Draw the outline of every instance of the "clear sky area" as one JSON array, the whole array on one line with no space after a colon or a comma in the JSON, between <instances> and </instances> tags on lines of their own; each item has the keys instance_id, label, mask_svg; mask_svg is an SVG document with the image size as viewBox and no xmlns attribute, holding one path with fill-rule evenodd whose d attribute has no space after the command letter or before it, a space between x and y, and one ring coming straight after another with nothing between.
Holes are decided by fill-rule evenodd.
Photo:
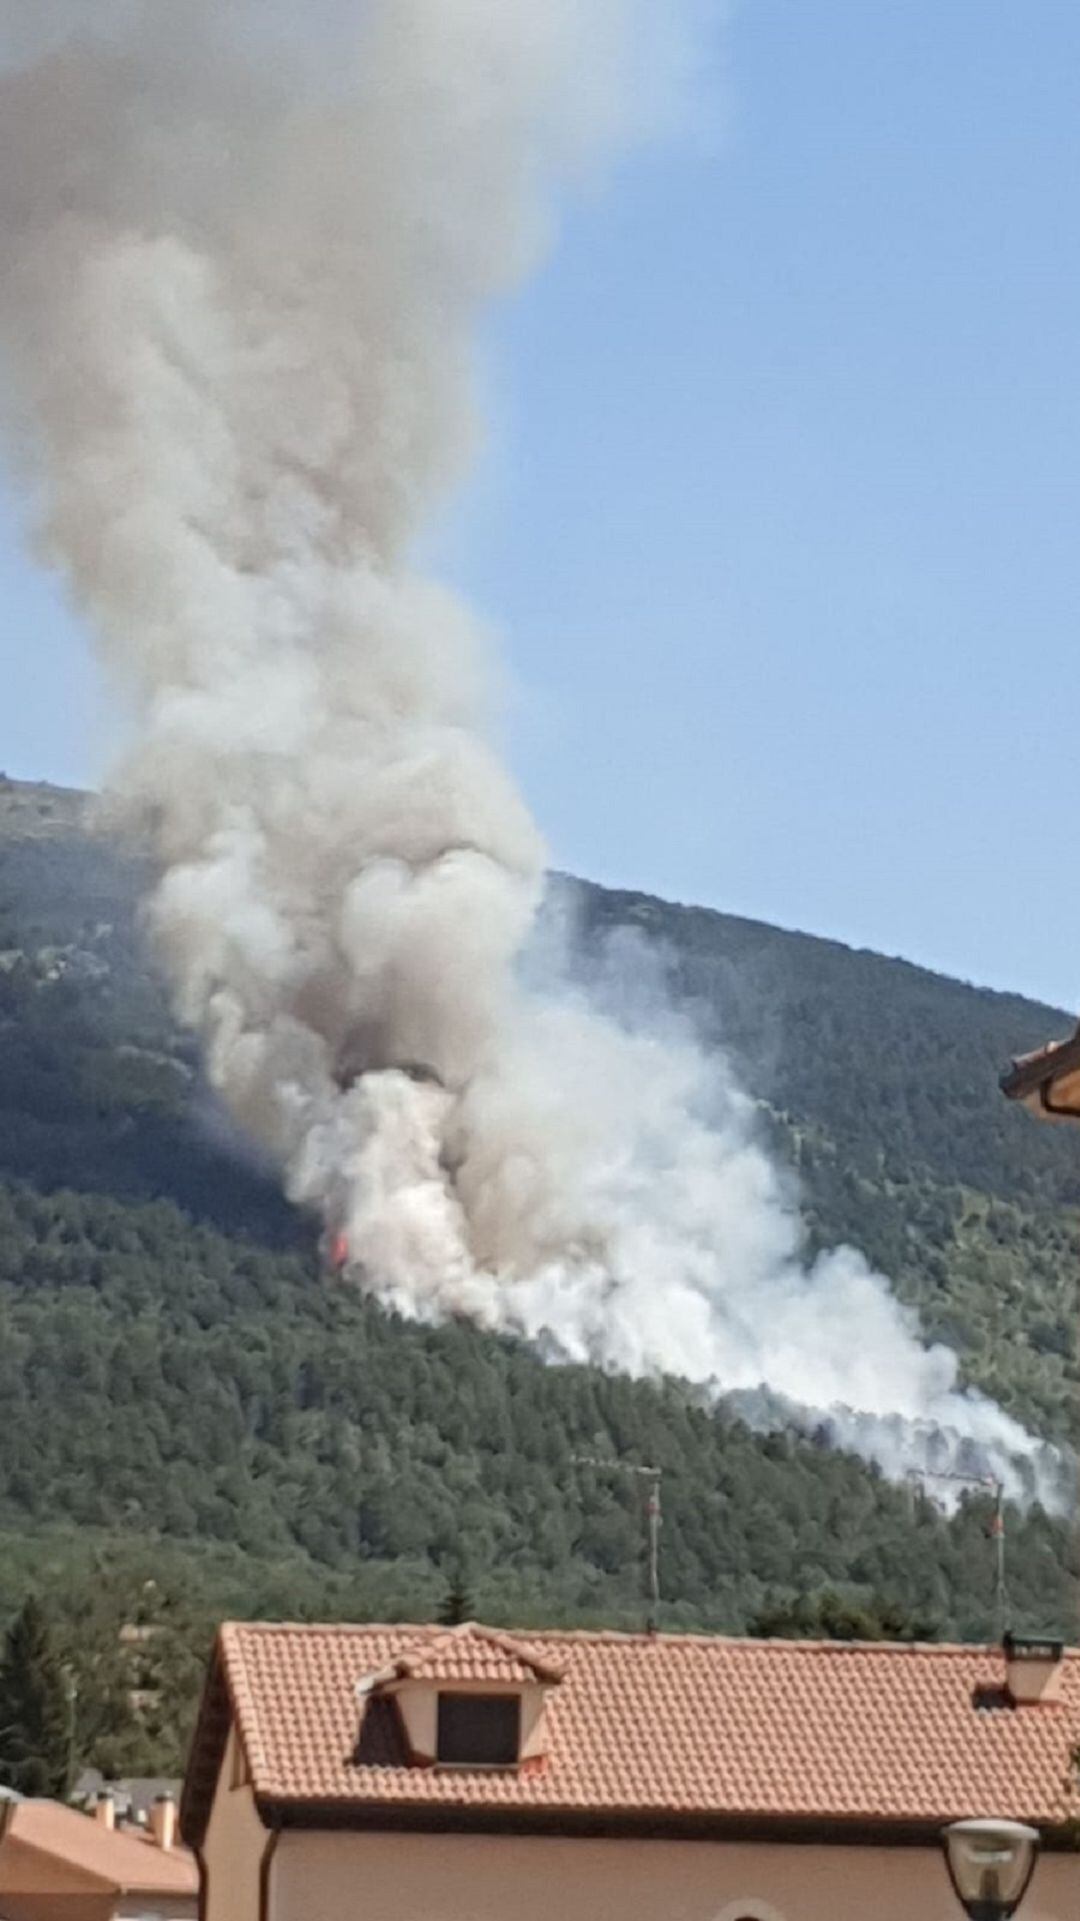
<instances>
[{"instance_id":1,"label":"clear sky area","mask_svg":"<svg viewBox=\"0 0 1080 1921\"><path fill-rule=\"evenodd\" d=\"M560 866L597 879L799 927L1075 1007L1080 1001L1080 891L1073 882L1080 782L1071 721L1080 703L1080 251L1080 4L1055 0L741 0L724 29L723 79L712 91L717 133L641 157L570 215L547 269L493 326L484 359L493 431L473 490L435 542L440 562L502 634L511 674L508 748ZM109 726L85 643L56 589L22 553L12 493L0 508L0 766L15 775L88 783L101 774Z\"/></svg>"}]
</instances>

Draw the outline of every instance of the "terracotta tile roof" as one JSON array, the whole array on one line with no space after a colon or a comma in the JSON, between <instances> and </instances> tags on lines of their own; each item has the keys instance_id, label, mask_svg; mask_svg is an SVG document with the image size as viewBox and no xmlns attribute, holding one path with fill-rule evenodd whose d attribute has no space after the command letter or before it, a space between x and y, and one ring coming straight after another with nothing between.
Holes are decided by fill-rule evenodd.
<instances>
[{"instance_id":1,"label":"terracotta tile roof","mask_svg":"<svg viewBox=\"0 0 1080 1921\"><path fill-rule=\"evenodd\" d=\"M54 1801L28 1799L15 1804L5 1825L0 1843L0 1897L6 1891L6 1863L24 1850L51 1857L76 1871L87 1883L120 1894L158 1895L172 1897L197 1894L197 1871L195 1861L185 1848L164 1849L124 1830L111 1830L81 1812Z\"/></svg>"},{"instance_id":2,"label":"terracotta tile roof","mask_svg":"<svg viewBox=\"0 0 1080 1921\"><path fill-rule=\"evenodd\" d=\"M376 1685L397 1679L428 1680L434 1683L468 1682L498 1685L559 1684L563 1671L523 1641L471 1622L462 1626L440 1632L428 1630L371 1679Z\"/></svg>"},{"instance_id":3,"label":"terracotta tile roof","mask_svg":"<svg viewBox=\"0 0 1080 1921\"><path fill-rule=\"evenodd\" d=\"M771 1642L686 1636L544 1633L520 1643L522 1663L548 1663L564 1677L547 1701L547 1765L532 1773L409 1767L386 1715L390 1702L358 1693L358 1684L445 1640L445 1630L419 1627L229 1625L220 1636L185 1789L184 1833L195 1844L204 1825L231 1712L238 1720L257 1799L265 1809L331 1804L340 1819L411 1813L444 1823L480 1815L569 1816L657 1822L693 1818L925 1825L986 1811L1054 1826L1068 1814L1065 1784L1070 1748L1080 1736L1080 1653L1065 1654L1060 1702L1014 1709L1004 1698L1001 1649L969 1646ZM476 1636L478 1662L489 1659L481 1630L463 1630Z\"/></svg>"}]
</instances>

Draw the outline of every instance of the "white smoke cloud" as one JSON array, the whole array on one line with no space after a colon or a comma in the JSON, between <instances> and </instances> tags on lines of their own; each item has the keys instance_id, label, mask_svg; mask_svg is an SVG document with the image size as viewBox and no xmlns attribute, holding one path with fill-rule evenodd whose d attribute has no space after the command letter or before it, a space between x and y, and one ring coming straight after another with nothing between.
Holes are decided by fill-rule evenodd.
<instances>
[{"instance_id":1,"label":"white smoke cloud","mask_svg":"<svg viewBox=\"0 0 1080 1921\"><path fill-rule=\"evenodd\" d=\"M415 1316L459 1312L636 1373L662 1367L724 1390L768 1387L791 1401L948 1425L1005 1458L1030 1446L1018 1426L980 1397L958 1392L952 1354L922 1345L912 1319L851 1249L803 1264L797 1205L754 1137L750 1104L684 1034L626 1027L571 994L524 988L516 970L538 903L545 849L520 797L485 741L489 642L463 607L409 564L418 533L475 448L470 355L479 312L527 271L548 239L553 191L666 114L686 57L689 10L656 0L360 0L35 0L0 0L0 224L5 256L0 322L10 370L9 441L38 498L44 551L63 569L134 717L134 744L116 784L153 824L162 875L149 910L184 1019L203 1035L210 1076L239 1122L280 1162L290 1194L347 1231L356 1275L384 1300Z\"/></svg>"}]
</instances>

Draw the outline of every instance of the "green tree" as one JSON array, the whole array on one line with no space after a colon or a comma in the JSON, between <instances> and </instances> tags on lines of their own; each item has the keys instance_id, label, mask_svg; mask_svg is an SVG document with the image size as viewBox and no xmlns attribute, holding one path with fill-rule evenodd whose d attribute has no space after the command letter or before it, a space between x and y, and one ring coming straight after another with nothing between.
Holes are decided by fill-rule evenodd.
<instances>
[{"instance_id":1,"label":"green tree","mask_svg":"<svg viewBox=\"0 0 1080 1921\"><path fill-rule=\"evenodd\" d=\"M0 1668L0 1782L24 1795L64 1797L70 1783L73 1698L46 1615L37 1599L31 1594L7 1631Z\"/></svg>"},{"instance_id":2,"label":"green tree","mask_svg":"<svg viewBox=\"0 0 1080 1921\"><path fill-rule=\"evenodd\" d=\"M769 1602L749 1621L749 1634L762 1638L858 1641L926 1641L936 1639L940 1630L935 1622L926 1617L910 1614L902 1605L885 1597L871 1595L865 1599L850 1599L828 1587L815 1593Z\"/></svg>"},{"instance_id":3,"label":"green tree","mask_svg":"<svg viewBox=\"0 0 1080 1921\"><path fill-rule=\"evenodd\" d=\"M451 1573L445 1594L439 1606L436 1616L437 1623L450 1627L457 1626L476 1618L476 1610L464 1566L460 1562Z\"/></svg>"}]
</instances>

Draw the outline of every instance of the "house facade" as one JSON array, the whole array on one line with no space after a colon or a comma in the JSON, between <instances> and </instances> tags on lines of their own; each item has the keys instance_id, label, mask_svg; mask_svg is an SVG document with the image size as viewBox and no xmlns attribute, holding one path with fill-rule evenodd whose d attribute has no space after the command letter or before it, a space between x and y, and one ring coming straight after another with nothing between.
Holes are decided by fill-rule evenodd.
<instances>
[{"instance_id":1,"label":"house facade","mask_svg":"<svg viewBox=\"0 0 1080 1921\"><path fill-rule=\"evenodd\" d=\"M1080 1908L1080 1857L1073 1843L1070 1753L1080 1734L1080 1656L1056 1650L786 1642L582 1633L508 1635L470 1624L460 1628L226 1626L218 1639L185 1783L182 1831L199 1858L203 1921L345 1921L367 1912L385 1921L763 1921L955 1921L959 1912L945 1876L938 1836L945 1822L981 1813L1031 1821L1043 1831L1044 1851L1021 1921L1073 1921Z\"/></svg>"}]
</instances>

